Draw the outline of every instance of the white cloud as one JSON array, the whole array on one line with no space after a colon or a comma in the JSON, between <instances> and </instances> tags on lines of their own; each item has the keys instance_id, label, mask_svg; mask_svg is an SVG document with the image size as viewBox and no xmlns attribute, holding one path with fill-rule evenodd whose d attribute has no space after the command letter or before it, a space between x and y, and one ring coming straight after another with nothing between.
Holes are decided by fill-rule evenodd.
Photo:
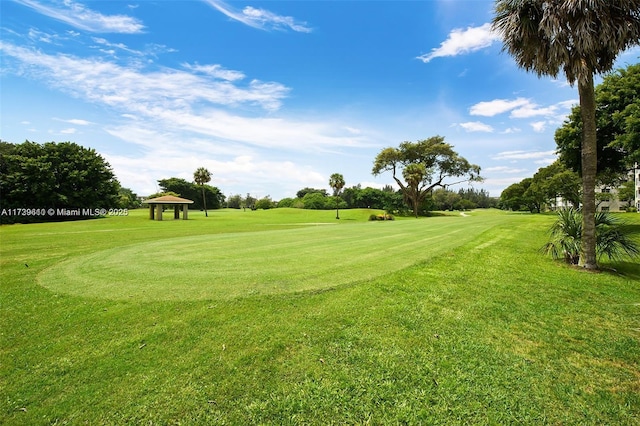
<instances>
[{"instance_id":1,"label":"white cloud","mask_svg":"<svg viewBox=\"0 0 640 426\"><path fill-rule=\"evenodd\" d=\"M89 121L81 119L64 119L54 118L54 120L68 123L76 125L85 126L93 124Z\"/></svg>"},{"instance_id":2,"label":"white cloud","mask_svg":"<svg viewBox=\"0 0 640 426\"><path fill-rule=\"evenodd\" d=\"M104 15L86 8L84 5L67 0L60 4L56 5L46 5L39 1L33 0L16 0L18 3L31 8L42 14L66 23L74 27L88 32L99 33L122 33L133 34L142 32L144 28L143 24L135 18L123 15Z\"/></svg>"},{"instance_id":3,"label":"white cloud","mask_svg":"<svg viewBox=\"0 0 640 426\"><path fill-rule=\"evenodd\" d=\"M220 0L203 0L217 10L224 14L230 18L238 21L254 28L265 30L284 30L289 29L298 32L310 33L312 30L305 22L298 22L292 17L279 15L264 9L260 9L249 6L240 11L232 7L225 2Z\"/></svg>"},{"instance_id":4,"label":"white cloud","mask_svg":"<svg viewBox=\"0 0 640 426\"><path fill-rule=\"evenodd\" d=\"M540 133L544 132L545 128L546 130L547 122L545 121L537 121L539 122L534 122L530 123L531 126L535 132Z\"/></svg>"},{"instance_id":5,"label":"white cloud","mask_svg":"<svg viewBox=\"0 0 640 426\"><path fill-rule=\"evenodd\" d=\"M514 174L517 173L524 173L528 171L527 169L518 168L514 168L506 166L495 166L497 167L493 167L485 168L484 167L483 172L492 173Z\"/></svg>"},{"instance_id":6,"label":"white cloud","mask_svg":"<svg viewBox=\"0 0 640 426\"><path fill-rule=\"evenodd\" d=\"M530 100L523 98L518 98L513 100L497 99L490 101L485 101L477 103L470 108L470 115L474 115L490 117L530 104Z\"/></svg>"},{"instance_id":7,"label":"white cloud","mask_svg":"<svg viewBox=\"0 0 640 426\"><path fill-rule=\"evenodd\" d=\"M48 55L38 51L0 42L0 50L5 57L10 57L20 62L23 72L47 83L52 86L86 100L124 109L130 113L138 108L149 111L157 108L178 111L183 110L195 104L233 106L242 104L255 105L269 111L274 111L280 108L283 99L290 89L278 83L253 80L243 86L182 71L169 69L145 73L134 67L125 67L102 59L86 58L81 59L68 55Z\"/></svg>"},{"instance_id":8,"label":"white cloud","mask_svg":"<svg viewBox=\"0 0 640 426\"><path fill-rule=\"evenodd\" d=\"M228 70L217 64L209 65L192 65L186 63L182 65L187 69L197 72L212 76L212 77L224 80L231 81L241 80L245 78L244 73L237 71L232 70Z\"/></svg>"},{"instance_id":9,"label":"white cloud","mask_svg":"<svg viewBox=\"0 0 640 426\"><path fill-rule=\"evenodd\" d=\"M556 155L555 151L504 151L506 152L501 152L492 157L492 159L497 160L533 160L551 157L555 157Z\"/></svg>"},{"instance_id":10,"label":"white cloud","mask_svg":"<svg viewBox=\"0 0 640 426\"><path fill-rule=\"evenodd\" d=\"M506 134L510 134L517 133L521 132L521 129L516 127L510 127L501 132L499 133Z\"/></svg>"},{"instance_id":11,"label":"white cloud","mask_svg":"<svg viewBox=\"0 0 640 426\"><path fill-rule=\"evenodd\" d=\"M576 100L568 100L559 102L552 105L544 106L539 105L529 99L523 98L517 98L512 100L502 99L497 99L490 101L485 101L477 103L470 108L470 115L492 117L510 111L509 118L516 119L521 119L535 117L545 117L547 121L538 121L532 124L536 132L542 132L549 125L562 123L572 106L575 105ZM510 133L520 130L516 128L509 128L502 133Z\"/></svg>"},{"instance_id":12,"label":"white cloud","mask_svg":"<svg viewBox=\"0 0 640 426\"><path fill-rule=\"evenodd\" d=\"M491 23L486 23L479 27L469 27L465 29L456 29L452 30L447 39L441 43L440 47L432 49L430 53L421 55L416 58L426 63L437 57L455 56L472 52L491 46L496 41L500 40L499 35L491 30Z\"/></svg>"},{"instance_id":13,"label":"white cloud","mask_svg":"<svg viewBox=\"0 0 640 426\"><path fill-rule=\"evenodd\" d=\"M187 155L197 158L205 158L218 155L228 157L260 148L285 151L290 156L302 152L340 152L350 148L372 147L372 136L347 122L297 119L274 116L289 88L277 83L255 80L241 84L230 81L222 81L208 75L194 74L184 70L163 69L146 73L134 67L126 67L102 60L77 58L66 55L50 55L0 42L0 51L4 57L19 63L16 68L58 89L95 105L115 109L125 121L102 129L119 140L136 148L138 153L151 152L167 161L173 158L182 159ZM260 105L258 110L242 108L242 114L235 113L234 105ZM206 68L215 74L224 68Z\"/></svg>"},{"instance_id":14,"label":"white cloud","mask_svg":"<svg viewBox=\"0 0 640 426\"><path fill-rule=\"evenodd\" d=\"M458 124L468 132L488 132L490 133L494 131L493 127L487 124L477 121L476 122L472 122L460 123Z\"/></svg>"}]
</instances>

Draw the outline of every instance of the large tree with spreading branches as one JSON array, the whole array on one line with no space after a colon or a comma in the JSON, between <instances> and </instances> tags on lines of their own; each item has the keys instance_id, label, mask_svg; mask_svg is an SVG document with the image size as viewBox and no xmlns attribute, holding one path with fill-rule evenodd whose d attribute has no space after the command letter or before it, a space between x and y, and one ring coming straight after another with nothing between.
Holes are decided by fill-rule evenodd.
<instances>
[{"instance_id":1,"label":"large tree with spreading branches","mask_svg":"<svg viewBox=\"0 0 640 426\"><path fill-rule=\"evenodd\" d=\"M402 142L398 148L385 148L375 158L372 172L375 177L384 172L391 171L393 178L402 191L406 202L413 210L414 216L418 217L419 207L434 188L439 187L443 188L460 183L470 181L481 181L479 166L470 163L464 158L458 155L450 144L444 142L444 138L440 136L435 136L428 139L415 142Z\"/></svg>"}]
</instances>

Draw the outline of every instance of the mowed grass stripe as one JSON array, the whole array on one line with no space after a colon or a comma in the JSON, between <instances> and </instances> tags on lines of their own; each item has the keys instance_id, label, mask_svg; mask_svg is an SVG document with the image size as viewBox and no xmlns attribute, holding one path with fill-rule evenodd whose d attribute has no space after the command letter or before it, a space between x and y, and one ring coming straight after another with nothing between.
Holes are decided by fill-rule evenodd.
<instances>
[{"instance_id":1,"label":"mowed grass stripe","mask_svg":"<svg viewBox=\"0 0 640 426\"><path fill-rule=\"evenodd\" d=\"M358 223L335 226L312 226L304 228L170 238L108 249L70 258L42 271L37 282L53 291L87 297L120 300L182 300L227 299L251 295L309 291L325 289L375 277L402 269L428 259L470 241L482 232L499 223L509 220L507 216L480 216L476 217L448 217L380 223Z\"/></svg>"}]
</instances>

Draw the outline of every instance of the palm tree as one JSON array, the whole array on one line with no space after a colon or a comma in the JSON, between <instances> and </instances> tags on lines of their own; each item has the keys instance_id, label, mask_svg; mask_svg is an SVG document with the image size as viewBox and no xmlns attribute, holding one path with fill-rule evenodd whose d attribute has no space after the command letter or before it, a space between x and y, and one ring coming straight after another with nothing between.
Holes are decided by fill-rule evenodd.
<instances>
[{"instance_id":1,"label":"palm tree","mask_svg":"<svg viewBox=\"0 0 640 426\"><path fill-rule=\"evenodd\" d=\"M344 177L339 173L335 173L330 176L329 183L334 192L334 196L336 200L336 219L339 219L339 200L338 195L339 197L340 192L345 185Z\"/></svg>"},{"instance_id":2,"label":"palm tree","mask_svg":"<svg viewBox=\"0 0 640 426\"><path fill-rule=\"evenodd\" d=\"M611 70L618 53L640 41L640 0L496 0L493 29L503 37L504 49L513 56L518 66L541 76L546 75L556 77L562 70L571 86L577 82L583 126L581 154L583 224L582 229L580 264L587 269L597 269L595 219L595 190L597 158L594 82L593 76Z\"/></svg>"},{"instance_id":3,"label":"palm tree","mask_svg":"<svg viewBox=\"0 0 640 426\"><path fill-rule=\"evenodd\" d=\"M203 206L205 211L205 216L208 217L206 205L205 188L203 186L211 180L211 173L205 167L199 167L194 173L194 179L195 183L201 186L203 202Z\"/></svg>"},{"instance_id":4,"label":"palm tree","mask_svg":"<svg viewBox=\"0 0 640 426\"><path fill-rule=\"evenodd\" d=\"M632 232L626 223L607 212L599 212L595 214L596 234L596 242L597 254L599 258L606 257L613 261L621 261L626 257L635 258L640 255L640 246L632 239ZM582 213L578 210L569 208L559 210L557 219L550 230L552 239L541 249L544 253L552 255L555 259L562 258L569 264L578 264L581 250L582 226Z\"/></svg>"}]
</instances>

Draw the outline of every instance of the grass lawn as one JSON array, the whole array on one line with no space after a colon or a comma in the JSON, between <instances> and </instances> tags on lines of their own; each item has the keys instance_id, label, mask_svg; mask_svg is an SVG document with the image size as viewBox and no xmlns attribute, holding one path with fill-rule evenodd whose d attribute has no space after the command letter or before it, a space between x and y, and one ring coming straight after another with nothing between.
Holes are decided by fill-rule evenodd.
<instances>
[{"instance_id":1,"label":"grass lawn","mask_svg":"<svg viewBox=\"0 0 640 426\"><path fill-rule=\"evenodd\" d=\"M538 250L546 241L553 216L484 211L387 222L368 222L369 210L343 210L336 221L334 211L278 209L265 211L232 211L190 212L188 221L149 221L146 210L134 211L128 216L76 222L1 226L0 233L0 424L485 424L638 424L640 417L640 264L631 262L604 266L604 273L588 273L541 256ZM640 230L640 214L624 214Z\"/></svg>"}]
</instances>

